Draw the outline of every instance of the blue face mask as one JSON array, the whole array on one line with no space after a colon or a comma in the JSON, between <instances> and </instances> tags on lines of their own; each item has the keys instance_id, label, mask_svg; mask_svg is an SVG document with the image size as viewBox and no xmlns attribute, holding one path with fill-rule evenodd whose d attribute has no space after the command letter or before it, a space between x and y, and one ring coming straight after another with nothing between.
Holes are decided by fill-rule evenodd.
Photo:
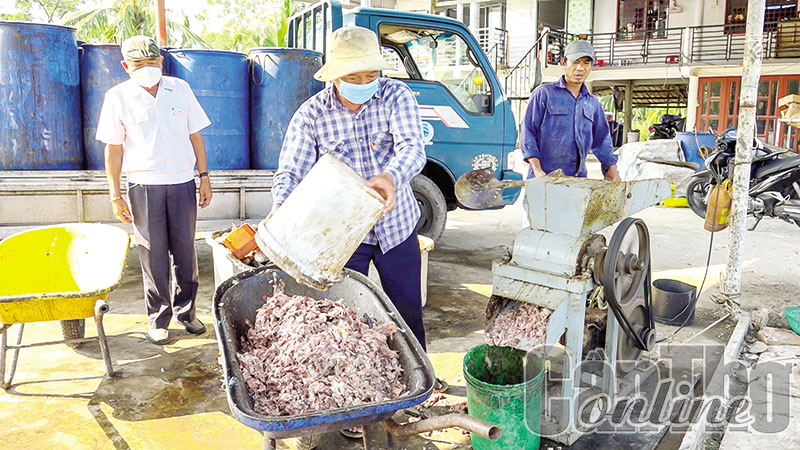
<instances>
[{"instance_id":1,"label":"blue face mask","mask_svg":"<svg viewBox=\"0 0 800 450\"><path fill-rule=\"evenodd\" d=\"M342 80L339 80L339 87L338 85L339 94L352 103L359 105L366 103L378 90L379 86L378 77L373 81L366 84L356 84L348 83Z\"/></svg>"}]
</instances>

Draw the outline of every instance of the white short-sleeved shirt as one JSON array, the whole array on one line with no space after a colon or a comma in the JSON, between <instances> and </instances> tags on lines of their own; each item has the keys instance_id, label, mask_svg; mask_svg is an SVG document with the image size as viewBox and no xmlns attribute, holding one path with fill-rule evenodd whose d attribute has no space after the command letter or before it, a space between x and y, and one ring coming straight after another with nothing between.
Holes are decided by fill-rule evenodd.
<instances>
[{"instance_id":1,"label":"white short-sleeved shirt","mask_svg":"<svg viewBox=\"0 0 800 450\"><path fill-rule=\"evenodd\" d=\"M200 131L211 123L186 81L174 77L162 76L155 98L132 80L125 81L107 91L98 122L96 139L110 145L123 145L123 163L122 168L130 184L179 184L193 179L196 159L189 135Z\"/></svg>"}]
</instances>

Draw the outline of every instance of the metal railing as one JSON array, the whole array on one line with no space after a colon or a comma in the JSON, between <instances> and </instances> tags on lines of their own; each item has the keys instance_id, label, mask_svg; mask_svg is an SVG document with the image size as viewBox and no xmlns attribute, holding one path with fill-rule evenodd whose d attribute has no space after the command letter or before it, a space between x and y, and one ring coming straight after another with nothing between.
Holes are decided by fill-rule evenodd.
<instances>
[{"instance_id":1,"label":"metal railing","mask_svg":"<svg viewBox=\"0 0 800 450\"><path fill-rule=\"evenodd\" d=\"M291 48L299 48L313 50L323 53L323 62L326 56L327 39L328 34L342 26L342 10L341 3L337 0L329 0L323 3L318 3L294 15L288 20L287 35L287 46Z\"/></svg>"},{"instance_id":2,"label":"metal railing","mask_svg":"<svg viewBox=\"0 0 800 450\"><path fill-rule=\"evenodd\" d=\"M687 29L689 47L686 63L729 61L735 61L743 59L744 53L744 43L745 37L743 28L739 25L715 25L709 26L691 27ZM765 31L762 39L763 47L763 55L765 59L778 58L777 31ZM777 27L768 25L764 28L773 30Z\"/></svg>"},{"instance_id":3,"label":"metal railing","mask_svg":"<svg viewBox=\"0 0 800 450\"><path fill-rule=\"evenodd\" d=\"M744 35L739 25L713 25L681 28L671 28L654 31L644 31L591 34L588 38L594 47L599 67L617 67L634 65L665 64L683 64L742 60L744 53ZM545 65L559 64L565 46L578 37L561 31L552 31ZM765 31L763 41L764 50L763 54L766 59L778 58L778 43L776 27L768 23L765 29L774 31Z\"/></svg>"},{"instance_id":4,"label":"metal railing","mask_svg":"<svg viewBox=\"0 0 800 450\"><path fill-rule=\"evenodd\" d=\"M500 28L481 28L477 30L477 39L479 44L489 58L492 63L494 68L508 66L508 31Z\"/></svg>"},{"instance_id":5,"label":"metal railing","mask_svg":"<svg viewBox=\"0 0 800 450\"><path fill-rule=\"evenodd\" d=\"M744 53L744 36L741 25L714 25L680 28L671 28L660 30L593 34L588 37L594 48L598 67L620 67L638 65L698 64L742 61ZM541 69L551 65L560 64L565 47L578 37L561 30L547 30L512 69L505 79L505 92L509 98L522 100L528 98L537 81L536 74L536 61L541 48L545 50L541 58ZM765 59L780 58L780 50L788 50L778 48L778 33L776 24L767 23L764 34L763 42Z\"/></svg>"},{"instance_id":6,"label":"metal railing","mask_svg":"<svg viewBox=\"0 0 800 450\"><path fill-rule=\"evenodd\" d=\"M531 90L537 82L537 64L539 56L539 50L542 48L549 48L548 41L548 36L552 34L549 28L545 28L535 43L513 68L509 72L504 81L504 90L506 95L509 99L516 100L527 99L530 95Z\"/></svg>"}]
</instances>

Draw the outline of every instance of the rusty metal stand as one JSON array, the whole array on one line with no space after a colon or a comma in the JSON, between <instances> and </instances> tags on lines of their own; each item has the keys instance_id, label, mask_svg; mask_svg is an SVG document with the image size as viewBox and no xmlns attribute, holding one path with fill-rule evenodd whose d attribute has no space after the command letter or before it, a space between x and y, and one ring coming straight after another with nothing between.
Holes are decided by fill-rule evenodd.
<instances>
[{"instance_id":1,"label":"rusty metal stand","mask_svg":"<svg viewBox=\"0 0 800 450\"><path fill-rule=\"evenodd\" d=\"M7 343L7 333L11 326L7 324L0 325L0 387L4 390L8 389L11 386L16 369L18 360L18 357L21 346L22 337L24 329L24 323L20 323L16 341L17 342L9 347ZM9 368L8 378L6 378L6 357L8 349L13 349L13 353L10 361Z\"/></svg>"},{"instance_id":2,"label":"rusty metal stand","mask_svg":"<svg viewBox=\"0 0 800 450\"><path fill-rule=\"evenodd\" d=\"M368 430L368 425L364 425L363 427L362 425L362 435L364 450L370 450L373 448L372 447L369 441L370 441L370 434L371 434Z\"/></svg>"},{"instance_id":3,"label":"rusty metal stand","mask_svg":"<svg viewBox=\"0 0 800 450\"><path fill-rule=\"evenodd\" d=\"M101 299L96 301L94 309L94 318L97 330L97 336L102 356L106 366L107 375L111 377L115 376L113 368L103 324L103 317L110 309L106 301Z\"/></svg>"},{"instance_id":4,"label":"rusty metal stand","mask_svg":"<svg viewBox=\"0 0 800 450\"><path fill-rule=\"evenodd\" d=\"M20 350L23 348L28 348L69 342L73 343L86 342L95 338L73 339L61 341L45 342L22 345L22 339L25 323L19 323L19 329L17 335L16 342L8 343L8 332L13 324L4 324L0 325L0 389L6 390L11 386L16 369ZM106 336L103 324L103 317L109 310L109 306L105 300L100 299L96 301L94 309L94 318L97 329L97 339L106 368L106 372L109 377L115 376L109 350ZM6 357L8 351L13 351L11 358L7 363ZM6 376L6 367L8 367L8 373Z\"/></svg>"},{"instance_id":5,"label":"rusty metal stand","mask_svg":"<svg viewBox=\"0 0 800 450\"><path fill-rule=\"evenodd\" d=\"M277 441L274 439L268 437L265 432L264 436L263 445L263 450L276 450L277 448Z\"/></svg>"}]
</instances>

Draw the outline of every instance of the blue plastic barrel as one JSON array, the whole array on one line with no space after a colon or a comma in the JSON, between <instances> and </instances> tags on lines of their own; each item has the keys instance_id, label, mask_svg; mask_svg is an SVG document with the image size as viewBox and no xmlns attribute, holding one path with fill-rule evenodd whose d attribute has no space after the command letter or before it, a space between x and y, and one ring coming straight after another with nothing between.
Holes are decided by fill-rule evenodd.
<instances>
[{"instance_id":1,"label":"blue plastic barrel","mask_svg":"<svg viewBox=\"0 0 800 450\"><path fill-rule=\"evenodd\" d=\"M80 85L78 51L73 28L44 24L0 21L0 109L3 113L0 122L0 170L82 170L83 160Z\"/></svg>"},{"instance_id":2,"label":"blue plastic barrel","mask_svg":"<svg viewBox=\"0 0 800 450\"><path fill-rule=\"evenodd\" d=\"M676 134L675 140L679 142L686 161L698 163L699 167L698 170L704 168L705 160L698 154L699 147L704 146L714 148L716 148L716 137L712 134L708 132L686 132L678 131Z\"/></svg>"},{"instance_id":3,"label":"blue plastic barrel","mask_svg":"<svg viewBox=\"0 0 800 450\"><path fill-rule=\"evenodd\" d=\"M105 94L110 88L129 79L120 62L123 58L120 51L120 46L115 44L83 44L80 61L84 151L87 168L91 170L99 170L104 168L104 144L95 139L98 121Z\"/></svg>"},{"instance_id":4,"label":"blue plastic barrel","mask_svg":"<svg viewBox=\"0 0 800 450\"><path fill-rule=\"evenodd\" d=\"M169 49L168 73L188 82L199 102L212 122L210 126L202 130L210 170L250 169L250 154L249 143L250 139L248 61L246 55L242 53L215 50Z\"/></svg>"},{"instance_id":5,"label":"blue plastic barrel","mask_svg":"<svg viewBox=\"0 0 800 450\"><path fill-rule=\"evenodd\" d=\"M314 80L313 75L322 65L322 54L314 51L285 48L256 48L250 50L251 68L250 91L251 161L253 169L276 169L283 139L291 117L301 104L324 87L324 83Z\"/></svg>"}]
</instances>

